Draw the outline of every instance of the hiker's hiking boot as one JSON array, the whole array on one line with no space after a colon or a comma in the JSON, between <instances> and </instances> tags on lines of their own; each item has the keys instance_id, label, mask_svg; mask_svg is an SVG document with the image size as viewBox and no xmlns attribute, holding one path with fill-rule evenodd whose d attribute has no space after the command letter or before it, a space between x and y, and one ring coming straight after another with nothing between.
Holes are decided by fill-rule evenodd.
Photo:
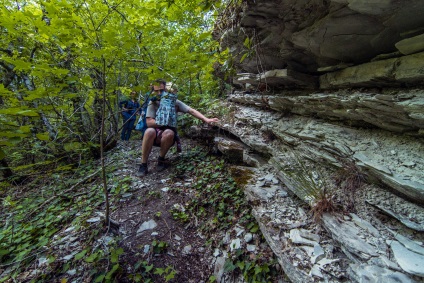
<instances>
[{"instance_id":1,"label":"hiker's hiking boot","mask_svg":"<svg viewBox=\"0 0 424 283\"><path fill-rule=\"evenodd\" d=\"M159 157L158 160L157 167L157 171L159 172L164 170L169 167L170 164L169 161L162 157Z\"/></svg>"},{"instance_id":2,"label":"hiker's hiking boot","mask_svg":"<svg viewBox=\"0 0 424 283\"><path fill-rule=\"evenodd\" d=\"M178 142L176 143L177 151L178 153L182 152L182 147L180 142Z\"/></svg>"},{"instance_id":3,"label":"hiker's hiking boot","mask_svg":"<svg viewBox=\"0 0 424 283\"><path fill-rule=\"evenodd\" d=\"M139 168L139 169L136 174L136 176L141 177L143 177L147 175L148 173L148 169L147 164L144 164L142 163Z\"/></svg>"}]
</instances>

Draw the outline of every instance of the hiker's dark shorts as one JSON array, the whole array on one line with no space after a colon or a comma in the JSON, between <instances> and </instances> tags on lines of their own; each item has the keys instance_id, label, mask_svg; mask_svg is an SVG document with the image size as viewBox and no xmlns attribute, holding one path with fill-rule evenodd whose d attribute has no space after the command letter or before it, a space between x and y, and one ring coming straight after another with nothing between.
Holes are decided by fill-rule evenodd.
<instances>
[{"instance_id":1,"label":"hiker's dark shorts","mask_svg":"<svg viewBox=\"0 0 424 283\"><path fill-rule=\"evenodd\" d=\"M167 129L165 128L155 128L156 133L156 137L153 144L155 146L160 147L163 131ZM175 143L175 139L174 138L174 142L173 144Z\"/></svg>"}]
</instances>

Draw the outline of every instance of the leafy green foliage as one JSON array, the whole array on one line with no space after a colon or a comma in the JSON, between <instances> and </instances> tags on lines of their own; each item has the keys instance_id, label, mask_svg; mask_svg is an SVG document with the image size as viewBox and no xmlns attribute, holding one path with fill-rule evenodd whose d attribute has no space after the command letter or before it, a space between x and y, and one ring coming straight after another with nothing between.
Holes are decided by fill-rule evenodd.
<instances>
[{"instance_id":1,"label":"leafy green foliage","mask_svg":"<svg viewBox=\"0 0 424 283\"><path fill-rule=\"evenodd\" d=\"M239 186L226 168L225 161L218 159L217 157L208 155L207 152L199 148L196 148L182 156L175 168L174 173L174 179L189 173L194 175L194 181L192 187L196 190L196 194L191 199L186 206L187 211L182 214L181 211L173 211L173 216L188 222L186 214L189 213L199 218L204 218L209 217L209 219L202 228L207 231L218 229L224 229L230 227L234 222L247 223L253 218L250 214L250 208L245 199L243 188Z\"/></svg>"},{"instance_id":2,"label":"leafy green foliage","mask_svg":"<svg viewBox=\"0 0 424 283\"><path fill-rule=\"evenodd\" d=\"M6 0L0 8L0 43L4 48L0 49L0 146L6 157L18 152L21 158L10 160L12 168L21 165L54 160L66 156L67 160L93 156L98 157L99 143L106 144L117 137L120 128L118 102L133 89L141 93L147 91L149 84L159 77L178 84L181 99L196 107L201 100L205 101L217 96L217 83L212 74L214 62L227 56L218 52L218 43L211 38L214 15L209 9L217 9L221 3L216 1L188 0L122 1L118 3L92 1L70 1L26 2ZM99 124L103 113L106 118L104 136L100 137ZM107 108L103 109L101 101L105 95Z\"/></svg>"},{"instance_id":3,"label":"leafy green foliage","mask_svg":"<svg viewBox=\"0 0 424 283\"><path fill-rule=\"evenodd\" d=\"M154 274L157 274L163 276L165 280L165 282L167 282L174 278L176 273L176 272L173 267L169 266L165 267L167 268L156 268L154 272Z\"/></svg>"},{"instance_id":4,"label":"leafy green foliage","mask_svg":"<svg viewBox=\"0 0 424 283\"><path fill-rule=\"evenodd\" d=\"M158 254L166 252L166 251L168 247L168 243L164 242L165 241L160 241L154 240L152 243L153 252L157 254Z\"/></svg>"},{"instance_id":5,"label":"leafy green foliage","mask_svg":"<svg viewBox=\"0 0 424 283\"><path fill-rule=\"evenodd\" d=\"M278 274L276 267L278 263L276 259L274 259L268 262L264 261L262 255L258 255L252 259L249 255L244 253L239 249L236 254L232 257L227 259L224 265L224 272L231 273L241 273L246 282L252 283L273 282L273 278Z\"/></svg>"},{"instance_id":6,"label":"leafy green foliage","mask_svg":"<svg viewBox=\"0 0 424 283\"><path fill-rule=\"evenodd\" d=\"M76 182L74 179L64 179L64 175L49 175L47 179L41 178L33 180L32 190L20 197L14 196L12 187L5 191L6 195L1 199L0 219L4 225L0 231L0 265L8 266L11 271L5 280L18 276L22 270L34 263L40 256L47 258L50 273L42 275L46 280L57 273L65 272L83 263L92 265L94 273L99 280L110 281L120 273L119 256L123 254L123 249L117 248L114 242L110 242L108 254L99 248L93 248L89 245L85 246L77 253L73 255L72 259L62 266L56 258L55 250L57 246L63 244L62 240L67 236L61 234L65 227L71 227L80 234L88 235L85 241L89 243L97 238L101 228L89 226L85 219L90 218L94 210L100 209L104 201L103 196L98 193L100 184L95 184L98 180L94 177L85 181L92 187L82 194L74 197L74 192L66 193L59 193ZM82 177L95 171L91 164L82 167L71 176L75 178ZM123 178L120 183L125 184L129 182L129 178ZM106 261L111 262L110 268L106 269L104 265ZM120 199L120 193L115 195Z\"/></svg>"},{"instance_id":7,"label":"leafy green foliage","mask_svg":"<svg viewBox=\"0 0 424 283\"><path fill-rule=\"evenodd\" d=\"M178 220L184 223L189 221L190 219L189 215L184 211L182 211L175 209L170 210L171 214L175 220Z\"/></svg>"}]
</instances>

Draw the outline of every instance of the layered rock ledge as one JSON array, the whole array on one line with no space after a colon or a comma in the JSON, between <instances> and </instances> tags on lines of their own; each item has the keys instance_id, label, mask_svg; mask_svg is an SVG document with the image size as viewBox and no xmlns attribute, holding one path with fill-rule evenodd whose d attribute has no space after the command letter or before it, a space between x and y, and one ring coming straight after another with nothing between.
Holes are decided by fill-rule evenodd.
<instances>
[{"instance_id":1,"label":"layered rock ledge","mask_svg":"<svg viewBox=\"0 0 424 283\"><path fill-rule=\"evenodd\" d=\"M228 48L236 74L225 81L233 87L225 106L230 112L220 128L235 136L234 147L228 139L220 148L223 152L236 149L237 156L241 156L255 176L246 189L247 197L252 201L254 214L265 237L277 256L286 275L292 282L424 282L423 268L424 264L424 157L424 0L388 1L339 0L322 1L259 0L245 1L233 11L238 16L228 25L218 21L214 34L223 49ZM322 217L311 217L319 211Z\"/></svg>"}]
</instances>

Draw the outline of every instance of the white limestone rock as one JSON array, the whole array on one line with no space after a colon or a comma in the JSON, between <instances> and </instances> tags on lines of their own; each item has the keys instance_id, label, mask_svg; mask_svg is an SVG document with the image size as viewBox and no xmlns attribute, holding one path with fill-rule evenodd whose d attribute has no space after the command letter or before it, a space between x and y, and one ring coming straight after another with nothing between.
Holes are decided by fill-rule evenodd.
<instances>
[{"instance_id":1,"label":"white limestone rock","mask_svg":"<svg viewBox=\"0 0 424 283\"><path fill-rule=\"evenodd\" d=\"M293 229L291 230L290 231L290 240L292 243L304 245L313 246L317 245L319 244L315 241L309 240L301 236L301 233L299 229Z\"/></svg>"},{"instance_id":2,"label":"white limestone rock","mask_svg":"<svg viewBox=\"0 0 424 283\"><path fill-rule=\"evenodd\" d=\"M388 269L378 266L365 263L363 264L351 264L348 269L348 273L350 278L352 278L354 282L385 283L414 283L415 281L405 274Z\"/></svg>"},{"instance_id":3,"label":"white limestone rock","mask_svg":"<svg viewBox=\"0 0 424 283\"><path fill-rule=\"evenodd\" d=\"M137 234L142 233L143 231L155 229L153 228L157 227L157 223L152 219L149 219L151 220L142 223L140 227L137 231Z\"/></svg>"},{"instance_id":4,"label":"white limestone rock","mask_svg":"<svg viewBox=\"0 0 424 283\"><path fill-rule=\"evenodd\" d=\"M241 240L237 238L238 239L233 239L230 244L230 250L233 251L241 248Z\"/></svg>"},{"instance_id":5,"label":"white limestone rock","mask_svg":"<svg viewBox=\"0 0 424 283\"><path fill-rule=\"evenodd\" d=\"M253 240L253 236L252 233L246 233L244 237L245 242L248 243L252 241Z\"/></svg>"},{"instance_id":6,"label":"white limestone rock","mask_svg":"<svg viewBox=\"0 0 424 283\"><path fill-rule=\"evenodd\" d=\"M423 247L419 245L415 242L399 234L392 231L392 233L394 233L396 239L404 246L408 249L414 252L419 254L424 255L424 247Z\"/></svg>"}]
</instances>

